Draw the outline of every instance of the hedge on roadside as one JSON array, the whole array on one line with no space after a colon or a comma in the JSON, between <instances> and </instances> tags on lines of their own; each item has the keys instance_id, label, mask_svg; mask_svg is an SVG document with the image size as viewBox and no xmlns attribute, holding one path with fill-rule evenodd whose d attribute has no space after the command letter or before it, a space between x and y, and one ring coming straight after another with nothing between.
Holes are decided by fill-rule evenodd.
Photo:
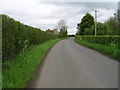
<instances>
[{"instance_id":1,"label":"hedge on roadside","mask_svg":"<svg viewBox=\"0 0 120 90\"><path fill-rule=\"evenodd\" d=\"M118 40L119 36L115 35L117 36L113 35L99 36L89 35L85 35L87 36L79 36L75 37L86 41L90 43L94 43L103 45L108 46L110 46L118 48L119 47L119 43Z\"/></svg>"},{"instance_id":2,"label":"hedge on roadside","mask_svg":"<svg viewBox=\"0 0 120 90\"><path fill-rule=\"evenodd\" d=\"M82 43L83 43L84 46L84 43L86 47L87 46L91 48L93 48L99 51L103 51L102 52L110 55L115 58L120 59L120 36L118 35L113 35L99 36L87 35L83 35L85 36L77 36L75 37L75 41ZM99 46L101 47L97 47L97 45ZM86 44L87 43L89 44ZM104 48L101 48L102 47Z\"/></svg>"},{"instance_id":3,"label":"hedge on roadside","mask_svg":"<svg viewBox=\"0 0 120 90\"><path fill-rule=\"evenodd\" d=\"M37 45L49 40L53 39L58 38L58 35L50 33L44 32L46 31L41 31L40 29L29 26L23 24L18 21L15 21L15 20L11 18L6 15L1 15L2 17L2 55L3 63L5 60L9 60L16 57L16 55L22 51L23 51L27 48L33 45Z\"/></svg>"}]
</instances>

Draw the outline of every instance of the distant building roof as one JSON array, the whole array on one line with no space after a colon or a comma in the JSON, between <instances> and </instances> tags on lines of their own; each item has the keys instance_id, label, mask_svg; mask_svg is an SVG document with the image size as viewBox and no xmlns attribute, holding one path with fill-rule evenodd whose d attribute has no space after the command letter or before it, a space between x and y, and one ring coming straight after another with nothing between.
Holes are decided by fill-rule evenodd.
<instances>
[{"instance_id":1,"label":"distant building roof","mask_svg":"<svg viewBox=\"0 0 120 90\"><path fill-rule=\"evenodd\" d=\"M54 30L52 30L48 29L49 30L45 30L47 31L45 32L54 33Z\"/></svg>"}]
</instances>

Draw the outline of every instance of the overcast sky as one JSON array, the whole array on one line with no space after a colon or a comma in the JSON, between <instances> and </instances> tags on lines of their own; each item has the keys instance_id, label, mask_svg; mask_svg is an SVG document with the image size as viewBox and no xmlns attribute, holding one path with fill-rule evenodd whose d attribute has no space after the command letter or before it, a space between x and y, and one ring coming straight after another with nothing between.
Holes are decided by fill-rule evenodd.
<instances>
[{"instance_id":1,"label":"overcast sky","mask_svg":"<svg viewBox=\"0 0 120 90\"><path fill-rule=\"evenodd\" d=\"M100 22L104 22L109 18L115 13L118 6L118 1L120 0L89 0L92 2L88 2L88 0L84 0L87 2L80 2L80 0L73 0L69 0L65 1L65 0L54 2L55 0L35 0L0 0L0 14L5 14L15 19L16 20L28 25L39 28L43 30L49 29L53 29L56 27L59 20L62 19L66 20L66 21L68 28L68 33L71 34L75 34L77 30L76 27L76 26L81 20L81 19L87 12L94 16L94 11L93 13L92 9L96 9L99 10L98 15L98 21ZM110 2L105 2L105 1L109 1Z\"/></svg>"}]
</instances>

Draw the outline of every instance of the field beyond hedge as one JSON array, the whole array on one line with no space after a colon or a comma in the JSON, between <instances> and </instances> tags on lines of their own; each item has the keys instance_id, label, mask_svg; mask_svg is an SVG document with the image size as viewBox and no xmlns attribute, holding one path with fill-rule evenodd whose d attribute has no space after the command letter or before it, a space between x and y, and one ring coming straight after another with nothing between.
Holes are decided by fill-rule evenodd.
<instances>
[{"instance_id":1,"label":"field beyond hedge","mask_svg":"<svg viewBox=\"0 0 120 90\"><path fill-rule=\"evenodd\" d=\"M75 39L76 42L82 45L84 45L90 48L94 49L103 53L110 56L111 57L116 59L120 59L120 50L119 52L120 46L120 37L116 35L116 36L107 35L105 36L91 36L93 35L89 36L91 35L87 35L85 36L76 36Z\"/></svg>"}]
</instances>

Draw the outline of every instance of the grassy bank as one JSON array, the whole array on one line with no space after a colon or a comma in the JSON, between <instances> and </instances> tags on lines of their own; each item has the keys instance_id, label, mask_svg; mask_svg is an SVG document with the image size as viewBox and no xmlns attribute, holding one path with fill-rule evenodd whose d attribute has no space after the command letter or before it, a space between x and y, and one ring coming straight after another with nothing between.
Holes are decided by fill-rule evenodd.
<instances>
[{"instance_id":1,"label":"grassy bank","mask_svg":"<svg viewBox=\"0 0 120 90\"><path fill-rule=\"evenodd\" d=\"M37 67L41 62L43 59L45 55L48 51L56 42L60 41L60 39L55 39L57 40L51 40L39 45L33 46L32 46L25 51L20 53L14 60L6 61L3 65L3 88L23 88L26 84L30 78L30 76L31 78L33 74Z\"/></svg>"},{"instance_id":2,"label":"grassy bank","mask_svg":"<svg viewBox=\"0 0 120 90\"><path fill-rule=\"evenodd\" d=\"M86 41L81 38L76 37L74 40L76 42L87 47L94 49L98 51L111 57L116 59L120 59L120 55L118 54L120 53L118 49L118 48L110 46L100 45L102 44L91 43L87 41Z\"/></svg>"}]
</instances>

